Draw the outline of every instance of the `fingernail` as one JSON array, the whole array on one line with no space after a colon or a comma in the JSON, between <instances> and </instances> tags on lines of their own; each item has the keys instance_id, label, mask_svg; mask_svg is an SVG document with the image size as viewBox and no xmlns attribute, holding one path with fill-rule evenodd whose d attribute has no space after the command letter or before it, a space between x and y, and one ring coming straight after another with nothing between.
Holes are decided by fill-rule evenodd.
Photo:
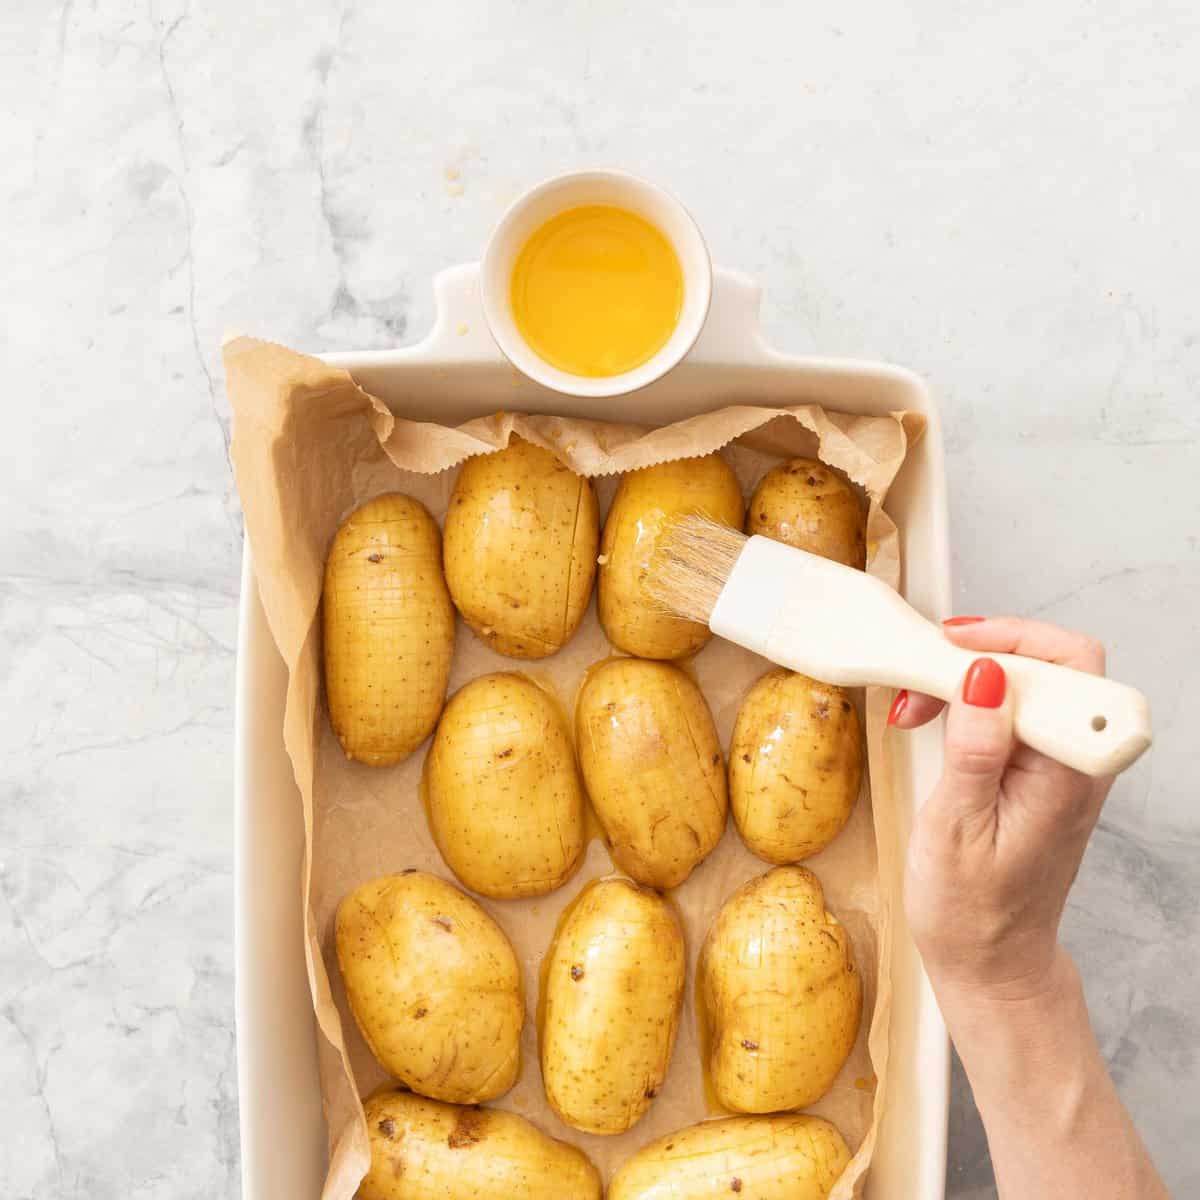
<instances>
[{"instance_id":1,"label":"fingernail","mask_svg":"<svg viewBox=\"0 0 1200 1200\"><path fill-rule=\"evenodd\" d=\"M984 657L975 660L968 669L963 686L963 698L966 703L976 707L997 708L1003 703L1006 690L1006 678L1003 668L993 659Z\"/></svg>"},{"instance_id":2,"label":"fingernail","mask_svg":"<svg viewBox=\"0 0 1200 1200\"><path fill-rule=\"evenodd\" d=\"M955 616L942 621L943 626L963 626L983 622L986 618L979 616Z\"/></svg>"},{"instance_id":3,"label":"fingernail","mask_svg":"<svg viewBox=\"0 0 1200 1200\"><path fill-rule=\"evenodd\" d=\"M908 705L909 699L909 693L907 689L903 689L898 692L888 713L887 722L888 725L895 725L902 717Z\"/></svg>"}]
</instances>

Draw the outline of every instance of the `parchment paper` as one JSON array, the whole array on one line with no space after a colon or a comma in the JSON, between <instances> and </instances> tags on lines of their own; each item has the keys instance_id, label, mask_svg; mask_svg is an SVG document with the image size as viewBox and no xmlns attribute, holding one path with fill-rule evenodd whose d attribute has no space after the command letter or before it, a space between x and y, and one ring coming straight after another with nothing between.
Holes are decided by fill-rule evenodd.
<instances>
[{"instance_id":1,"label":"parchment paper","mask_svg":"<svg viewBox=\"0 0 1200 1200\"><path fill-rule=\"evenodd\" d=\"M415 495L442 522L456 473L449 469L471 455L503 447L513 433L549 448L576 471L596 477L723 448L748 497L761 475L782 456L816 455L860 485L867 510L868 570L896 587L899 577L898 537L881 503L922 424L915 414L859 418L809 405L787 408L734 406L655 429L506 413L474 420L456 428L404 420L357 386L347 372L269 343L238 337L223 348L234 422L232 453L266 617L290 673L283 731L302 799L305 824L304 894L307 965L319 1029L321 1080L332 1155L323 1200L350 1200L365 1171L370 1156L360 1100L387 1079L364 1045L344 1000L333 947L333 918L339 898L365 880L413 866L453 880L430 837L417 789L426 746L395 768L371 768L346 760L331 733L322 698L318 612L325 552L341 520L358 505L386 490ZM532 901L480 901L511 938L523 966L528 1016L522 1039L523 1067L517 1087L494 1104L524 1114L546 1132L582 1147L607 1177L636 1148L670 1130L718 1114L707 1098L698 1042L693 973L700 945L719 906L736 886L769 868L745 850L731 821L717 849L673 895L683 917L690 961L687 995L671 1069L660 1095L644 1119L625 1135L609 1138L581 1134L560 1123L543 1099L534 1022L540 964L561 911L590 879L613 870L603 843L592 841L581 870L559 891ZM850 930L867 991L859 1041L831 1091L811 1110L836 1122L856 1155L832 1196L836 1200L857 1195L872 1154L887 1063L889 923L898 897L882 890L895 850L894 815L880 751L888 696L870 689L864 699L869 775L848 826L825 851L805 863L822 880L828 904ZM459 620L451 688L494 670L522 670L554 689L570 714L585 668L612 652L596 619L594 602L577 635L558 655L532 664L504 658L488 649ZM716 638L689 664L709 703L725 747L742 697L769 663ZM616 488L615 478L596 480L603 515Z\"/></svg>"}]
</instances>

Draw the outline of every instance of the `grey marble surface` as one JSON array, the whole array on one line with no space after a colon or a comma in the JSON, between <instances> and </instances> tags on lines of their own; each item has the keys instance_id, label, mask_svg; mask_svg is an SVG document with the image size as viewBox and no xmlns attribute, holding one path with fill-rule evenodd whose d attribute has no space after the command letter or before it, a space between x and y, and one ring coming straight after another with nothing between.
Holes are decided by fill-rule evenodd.
<instances>
[{"instance_id":1,"label":"grey marble surface","mask_svg":"<svg viewBox=\"0 0 1200 1200\"><path fill-rule=\"evenodd\" d=\"M1113 670L1149 691L1160 731L1154 752L1117 785L1066 915L1066 938L1082 964L1103 1050L1176 1195L1200 1195L1200 1020L1194 964L1200 952L1200 742L1194 730L1200 647L1200 343L1197 339L1200 15L1194 5L1151 0L1117 6L1073 0L977 7L936 0L907 5L449 0L419 9L382 0L311 3L156 0L7 0L0 8L0 350L4 366L0 560L0 1193L14 1197L217 1197L239 1192L232 966L231 732L240 530L218 353L222 333L248 330L306 348L385 347L414 340L431 322L431 273L477 254L503 203L540 176L581 165L625 165L676 189L700 219L718 262L750 271L766 286L766 332L782 348L896 360L926 374L946 413L959 610L1017 611L1087 628L1109 642ZM961 1078L954 1092L948 1194L958 1200L994 1196L983 1135Z\"/></svg>"}]
</instances>

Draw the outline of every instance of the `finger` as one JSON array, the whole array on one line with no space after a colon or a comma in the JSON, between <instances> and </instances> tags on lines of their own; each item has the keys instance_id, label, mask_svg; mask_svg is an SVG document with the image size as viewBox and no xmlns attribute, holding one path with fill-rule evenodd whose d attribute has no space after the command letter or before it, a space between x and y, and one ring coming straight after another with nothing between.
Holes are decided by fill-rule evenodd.
<instances>
[{"instance_id":1,"label":"finger","mask_svg":"<svg viewBox=\"0 0 1200 1200\"><path fill-rule=\"evenodd\" d=\"M1088 635L1042 622L1006 616L973 620L961 619L963 623L943 623L944 632L949 640L964 648L979 651L1017 654L1067 666L1101 676L1105 671L1105 649L1102 643Z\"/></svg>"},{"instance_id":2,"label":"finger","mask_svg":"<svg viewBox=\"0 0 1200 1200\"><path fill-rule=\"evenodd\" d=\"M966 673L957 698L950 704L946 729L945 751L940 802L953 806L958 817L982 812L995 807L1001 780L1014 746L1012 727L1012 698L1003 669L994 659L983 657L973 662Z\"/></svg>"},{"instance_id":3,"label":"finger","mask_svg":"<svg viewBox=\"0 0 1200 1200\"><path fill-rule=\"evenodd\" d=\"M896 728L904 730L914 729L931 721L946 707L942 700L919 692L909 692L906 688L897 694L888 716L888 724Z\"/></svg>"}]
</instances>

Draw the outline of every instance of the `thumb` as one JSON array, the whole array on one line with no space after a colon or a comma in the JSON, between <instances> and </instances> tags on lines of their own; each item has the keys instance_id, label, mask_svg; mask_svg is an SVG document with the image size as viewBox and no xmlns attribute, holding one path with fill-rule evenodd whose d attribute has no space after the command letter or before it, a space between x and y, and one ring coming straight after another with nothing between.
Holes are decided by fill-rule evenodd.
<instances>
[{"instance_id":1,"label":"thumb","mask_svg":"<svg viewBox=\"0 0 1200 1200\"><path fill-rule=\"evenodd\" d=\"M993 659L981 656L967 670L959 696L950 705L947 719L942 787L943 795L961 815L994 807L1000 783L1013 748L1012 705L1004 669Z\"/></svg>"}]
</instances>

